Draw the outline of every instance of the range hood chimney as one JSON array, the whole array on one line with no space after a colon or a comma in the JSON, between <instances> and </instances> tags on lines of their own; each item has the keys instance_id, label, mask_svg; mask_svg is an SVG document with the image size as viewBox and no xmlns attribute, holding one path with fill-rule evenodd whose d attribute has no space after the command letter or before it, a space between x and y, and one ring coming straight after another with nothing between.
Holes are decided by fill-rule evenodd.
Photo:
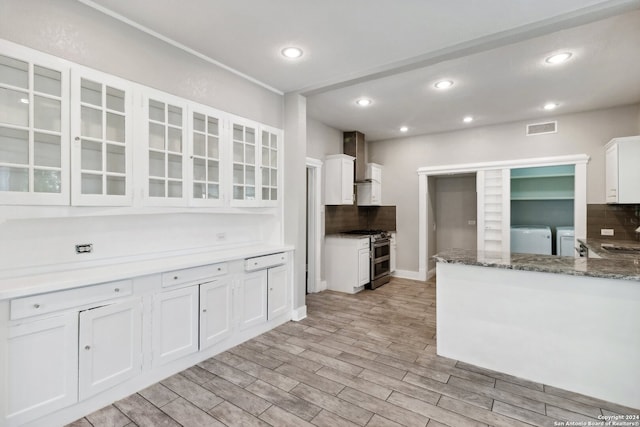
<instances>
[{"instance_id":1,"label":"range hood chimney","mask_svg":"<svg viewBox=\"0 0 640 427\"><path fill-rule=\"evenodd\" d=\"M343 132L343 144L344 154L355 157L354 178L354 182L358 183L361 182L366 182L365 175L366 171L365 150L365 135L362 133L357 131Z\"/></svg>"}]
</instances>

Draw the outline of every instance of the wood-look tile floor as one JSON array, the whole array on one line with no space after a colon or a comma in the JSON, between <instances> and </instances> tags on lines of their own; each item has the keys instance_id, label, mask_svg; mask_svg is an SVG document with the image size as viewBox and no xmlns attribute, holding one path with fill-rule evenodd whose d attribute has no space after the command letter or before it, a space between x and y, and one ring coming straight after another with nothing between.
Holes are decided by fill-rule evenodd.
<instances>
[{"instance_id":1,"label":"wood-look tile floor","mask_svg":"<svg viewBox=\"0 0 640 427\"><path fill-rule=\"evenodd\" d=\"M86 426L317 426L321 427L362 426L372 427L385 426L554 426L554 421L596 421L599 415L635 414L639 411L437 356L435 336L436 330L435 284L393 278L391 283L375 290L349 295L328 291L307 296L308 317L301 322L290 322L70 424L75 427Z\"/></svg>"}]
</instances>

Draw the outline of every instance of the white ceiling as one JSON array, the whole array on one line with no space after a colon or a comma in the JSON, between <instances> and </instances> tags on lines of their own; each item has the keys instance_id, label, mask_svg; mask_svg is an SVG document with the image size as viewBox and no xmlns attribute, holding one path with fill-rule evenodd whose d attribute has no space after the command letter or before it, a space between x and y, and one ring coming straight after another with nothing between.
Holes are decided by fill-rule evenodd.
<instances>
[{"instance_id":1,"label":"white ceiling","mask_svg":"<svg viewBox=\"0 0 640 427\"><path fill-rule=\"evenodd\" d=\"M469 126L462 123L462 116L469 114L475 117L474 126L551 116L540 108L548 100L561 104L553 115L640 102L640 0L238 0L78 0L84 3L221 63L281 93L298 91L308 96L308 115L340 130L360 130L371 140L457 129ZM569 62L553 67L543 64L546 55L569 49L575 54ZM306 52L299 61L282 59L280 50L289 45L300 46ZM456 83L448 91L436 91L432 85L439 78L450 78ZM375 102L367 108L356 107L355 101L360 95L370 98ZM407 125L410 131L401 135L397 128Z\"/></svg>"}]
</instances>

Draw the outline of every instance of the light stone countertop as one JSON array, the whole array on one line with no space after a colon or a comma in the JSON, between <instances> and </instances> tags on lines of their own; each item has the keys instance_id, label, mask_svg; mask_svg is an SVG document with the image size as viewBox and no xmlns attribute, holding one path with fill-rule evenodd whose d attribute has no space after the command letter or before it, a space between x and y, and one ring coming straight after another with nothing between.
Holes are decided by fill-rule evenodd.
<instances>
[{"instance_id":1,"label":"light stone countertop","mask_svg":"<svg viewBox=\"0 0 640 427\"><path fill-rule=\"evenodd\" d=\"M5 270L0 271L0 300L9 299L50 292L71 289L96 284L193 267L248 258L280 252L291 251L295 248L291 245L279 245L249 243L236 245L221 246L171 253L150 254L149 256L134 258L113 258L90 263L72 263L59 266L45 266L32 269L31 274L23 269L17 271Z\"/></svg>"},{"instance_id":2,"label":"light stone countertop","mask_svg":"<svg viewBox=\"0 0 640 427\"><path fill-rule=\"evenodd\" d=\"M487 252L462 249L451 249L438 253L433 257L437 262L488 267L515 270L593 277L625 280L640 281L640 256L632 259L625 258L605 259L562 257L550 255L526 254L515 254L496 252Z\"/></svg>"},{"instance_id":3,"label":"light stone countertop","mask_svg":"<svg viewBox=\"0 0 640 427\"><path fill-rule=\"evenodd\" d=\"M614 259L640 259L640 251L636 254L632 253L621 253L617 251L608 251L603 249L603 245L611 245L621 247L633 248L640 249L640 242L636 241L624 240L600 239L588 238L579 238L578 241L586 246L591 251L603 258Z\"/></svg>"}]
</instances>

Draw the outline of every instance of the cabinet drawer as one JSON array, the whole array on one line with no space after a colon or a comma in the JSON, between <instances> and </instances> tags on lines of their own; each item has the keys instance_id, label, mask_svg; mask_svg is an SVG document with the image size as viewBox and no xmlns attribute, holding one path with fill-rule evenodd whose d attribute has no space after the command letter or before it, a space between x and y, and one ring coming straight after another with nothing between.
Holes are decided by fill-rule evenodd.
<instances>
[{"instance_id":1,"label":"cabinet drawer","mask_svg":"<svg viewBox=\"0 0 640 427\"><path fill-rule=\"evenodd\" d=\"M202 281L211 277L227 274L228 270L227 263L220 263L218 264L214 264L197 267L178 270L162 273L162 287L166 287L189 283Z\"/></svg>"},{"instance_id":2,"label":"cabinet drawer","mask_svg":"<svg viewBox=\"0 0 640 427\"><path fill-rule=\"evenodd\" d=\"M370 242L368 238L364 239L359 239L357 247L359 248L357 249L369 249L370 245Z\"/></svg>"},{"instance_id":3,"label":"cabinet drawer","mask_svg":"<svg viewBox=\"0 0 640 427\"><path fill-rule=\"evenodd\" d=\"M268 255L245 259L245 271L254 271L271 267L284 264L287 260L287 257L285 253L277 253Z\"/></svg>"},{"instance_id":4,"label":"cabinet drawer","mask_svg":"<svg viewBox=\"0 0 640 427\"><path fill-rule=\"evenodd\" d=\"M10 316L11 320L24 318L82 306L88 304L125 296L130 296L133 292L133 284L132 280L124 280L114 282L55 292L11 300L10 307L11 312Z\"/></svg>"}]
</instances>

